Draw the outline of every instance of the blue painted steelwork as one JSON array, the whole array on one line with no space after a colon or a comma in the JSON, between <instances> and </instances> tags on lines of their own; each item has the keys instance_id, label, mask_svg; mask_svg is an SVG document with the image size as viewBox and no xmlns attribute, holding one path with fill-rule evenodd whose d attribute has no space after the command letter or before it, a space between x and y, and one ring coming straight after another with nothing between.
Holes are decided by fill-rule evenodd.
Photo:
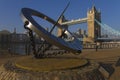
<instances>
[{"instance_id":1,"label":"blue painted steelwork","mask_svg":"<svg viewBox=\"0 0 120 80\"><path fill-rule=\"evenodd\" d=\"M95 23L96 22L100 25L102 30L101 29L102 33L101 31L102 35L107 35L100 38L96 39L99 40L105 41L103 40L108 41L115 41L113 40L118 41L120 41L120 32L112 28L106 24L101 23L95 19Z\"/></svg>"},{"instance_id":2,"label":"blue painted steelwork","mask_svg":"<svg viewBox=\"0 0 120 80\"><path fill-rule=\"evenodd\" d=\"M101 23L95 19L96 22L101 26L102 30L103 31L104 29L104 32L101 33L103 34L107 34L108 38L119 38L120 36L120 32L112 28L106 24Z\"/></svg>"}]
</instances>

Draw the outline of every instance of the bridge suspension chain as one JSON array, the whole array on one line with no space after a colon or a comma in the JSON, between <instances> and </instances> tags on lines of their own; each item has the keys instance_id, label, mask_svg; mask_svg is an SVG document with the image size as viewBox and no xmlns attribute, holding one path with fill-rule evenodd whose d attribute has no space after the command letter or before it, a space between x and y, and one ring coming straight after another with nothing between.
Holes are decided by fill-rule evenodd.
<instances>
[{"instance_id":1,"label":"bridge suspension chain","mask_svg":"<svg viewBox=\"0 0 120 80\"><path fill-rule=\"evenodd\" d=\"M102 29L102 33L106 32L104 33L107 34L109 38L110 37L120 37L120 32L116 30L105 24L101 23L95 19L96 22L100 25Z\"/></svg>"}]
</instances>

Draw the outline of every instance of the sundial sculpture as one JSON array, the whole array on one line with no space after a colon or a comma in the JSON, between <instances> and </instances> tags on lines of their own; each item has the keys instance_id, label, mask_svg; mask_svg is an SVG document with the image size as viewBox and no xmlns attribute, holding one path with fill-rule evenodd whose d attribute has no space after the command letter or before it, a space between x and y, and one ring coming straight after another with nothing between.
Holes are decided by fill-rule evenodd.
<instances>
[{"instance_id":1,"label":"sundial sculpture","mask_svg":"<svg viewBox=\"0 0 120 80\"><path fill-rule=\"evenodd\" d=\"M45 57L44 52L45 51L51 47L53 45L57 46L59 48L64 50L69 51L75 54L80 54L82 49L82 45L80 41L67 29L65 28L60 24L58 22L61 17L62 15L63 17L64 12L65 12L69 5L69 2L68 4L62 13L57 21L55 21L49 17L40 12L34 10L29 8L22 8L21 12L21 16L24 23L24 28L28 30L29 31L30 41L31 39L31 44L33 48L33 53L36 58L40 58ZM64 35L61 35L61 37L57 37L51 34L51 33L55 27L56 26L63 29L63 33L61 34L65 34L65 32L69 32L69 34L75 39L71 41L67 41L61 38ZM46 20L54 25L50 31L49 33L44 27L43 27L35 21L35 19L31 16L36 16L38 17ZM36 51L35 43L33 37L33 32L34 32L45 40L41 45L39 49ZM41 52L39 52L40 50L43 46L45 42L47 42L50 44Z\"/></svg>"}]
</instances>

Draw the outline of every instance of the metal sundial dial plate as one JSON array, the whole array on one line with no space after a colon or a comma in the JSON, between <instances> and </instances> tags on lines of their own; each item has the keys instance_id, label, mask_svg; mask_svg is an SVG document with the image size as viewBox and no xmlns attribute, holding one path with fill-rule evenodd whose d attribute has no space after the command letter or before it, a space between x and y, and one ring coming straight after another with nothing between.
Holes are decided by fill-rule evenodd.
<instances>
[{"instance_id":1,"label":"metal sundial dial plate","mask_svg":"<svg viewBox=\"0 0 120 80\"><path fill-rule=\"evenodd\" d=\"M45 39L45 40L51 44L56 46L62 49L73 52L74 53L81 53L82 47L82 45L80 41L74 37L74 40L70 42L63 40L65 39L59 38L53 35L46 30L39 24L36 22L32 16L36 16L46 20L51 23L54 24L57 22L55 21L49 17L39 12L32 9L27 8L23 8L21 11L21 16L24 23L27 21L29 22L28 26L26 26L36 33L41 37ZM56 26L58 27L62 27L58 22ZM70 32L69 30L65 30L67 31L73 36Z\"/></svg>"}]
</instances>

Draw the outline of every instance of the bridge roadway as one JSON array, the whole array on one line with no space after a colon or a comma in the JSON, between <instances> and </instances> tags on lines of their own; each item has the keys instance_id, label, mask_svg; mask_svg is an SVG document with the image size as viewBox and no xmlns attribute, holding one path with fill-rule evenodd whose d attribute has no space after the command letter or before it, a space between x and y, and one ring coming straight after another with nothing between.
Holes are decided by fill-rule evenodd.
<instances>
[{"instance_id":1,"label":"bridge roadway","mask_svg":"<svg viewBox=\"0 0 120 80\"><path fill-rule=\"evenodd\" d=\"M67 26L78 24L82 23L86 23L88 19L89 18L82 18L80 19L72 20L61 23L61 25L69 25Z\"/></svg>"},{"instance_id":2,"label":"bridge roadway","mask_svg":"<svg viewBox=\"0 0 120 80\"><path fill-rule=\"evenodd\" d=\"M98 38L97 41L105 42L116 41L120 41L120 40L119 36L118 38Z\"/></svg>"}]
</instances>

